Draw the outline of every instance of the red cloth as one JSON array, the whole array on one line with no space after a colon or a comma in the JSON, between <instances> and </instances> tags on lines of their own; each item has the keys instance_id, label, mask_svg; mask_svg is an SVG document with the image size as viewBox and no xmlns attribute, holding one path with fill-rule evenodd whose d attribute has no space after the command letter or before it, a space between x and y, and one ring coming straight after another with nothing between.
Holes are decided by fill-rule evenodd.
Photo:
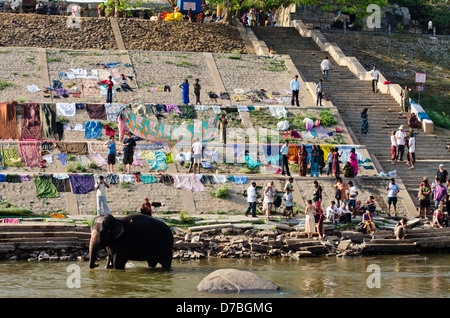
<instances>
[{"instance_id":1,"label":"red cloth","mask_svg":"<svg viewBox=\"0 0 450 318\"><path fill-rule=\"evenodd\" d=\"M41 162L40 142L19 142L18 145L18 149L20 157L24 166L31 167L36 166L40 166Z\"/></svg>"},{"instance_id":2,"label":"red cloth","mask_svg":"<svg viewBox=\"0 0 450 318\"><path fill-rule=\"evenodd\" d=\"M115 135L117 132L112 128L106 124L105 127L105 134L111 136L111 135Z\"/></svg>"},{"instance_id":3,"label":"red cloth","mask_svg":"<svg viewBox=\"0 0 450 318\"><path fill-rule=\"evenodd\" d=\"M22 131L21 140L39 140L41 137L40 104L38 103L22 103Z\"/></svg>"}]
</instances>

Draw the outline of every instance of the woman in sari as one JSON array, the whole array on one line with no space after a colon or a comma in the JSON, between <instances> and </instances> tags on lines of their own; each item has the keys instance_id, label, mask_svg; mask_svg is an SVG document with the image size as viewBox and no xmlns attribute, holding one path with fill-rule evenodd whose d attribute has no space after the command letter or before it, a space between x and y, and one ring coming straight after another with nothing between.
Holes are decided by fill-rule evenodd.
<instances>
[{"instance_id":1,"label":"woman in sari","mask_svg":"<svg viewBox=\"0 0 450 318\"><path fill-rule=\"evenodd\" d=\"M353 168L354 172L354 176L356 177L358 173L358 163L357 156L355 152L355 148L352 148L351 152L350 150L349 160L350 166Z\"/></svg>"},{"instance_id":2,"label":"woman in sari","mask_svg":"<svg viewBox=\"0 0 450 318\"><path fill-rule=\"evenodd\" d=\"M190 100L189 99L189 88L188 79L184 79L186 80L180 85L180 88L182 88L182 104L186 105L189 104Z\"/></svg>"},{"instance_id":3,"label":"woman in sari","mask_svg":"<svg viewBox=\"0 0 450 318\"><path fill-rule=\"evenodd\" d=\"M361 133L363 134L367 134L369 126L368 122L368 118L367 111L368 113L368 108L365 108L361 113Z\"/></svg>"},{"instance_id":4,"label":"woman in sari","mask_svg":"<svg viewBox=\"0 0 450 318\"><path fill-rule=\"evenodd\" d=\"M340 155L337 148L334 148L332 158L332 174L334 174L337 178L340 174L340 170L339 161Z\"/></svg>"},{"instance_id":5,"label":"woman in sari","mask_svg":"<svg viewBox=\"0 0 450 318\"><path fill-rule=\"evenodd\" d=\"M420 122L415 113L412 113L409 119L408 124L410 128L420 128Z\"/></svg>"},{"instance_id":6,"label":"woman in sari","mask_svg":"<svg viewBox=\"0 0 450 318\"><path fill-rule=\"evenodd\" d=\"M299 175L302 176L306 176L307 164L307 158L308 154L305 145L301 145L298 155L299 159Z\"/></svg>"}]
</instances>

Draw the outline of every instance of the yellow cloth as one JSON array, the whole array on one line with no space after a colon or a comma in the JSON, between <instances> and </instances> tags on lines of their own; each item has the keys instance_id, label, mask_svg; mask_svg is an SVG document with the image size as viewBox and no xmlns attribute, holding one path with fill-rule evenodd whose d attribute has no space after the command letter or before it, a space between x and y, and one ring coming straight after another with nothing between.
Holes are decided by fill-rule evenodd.
<instances>
[{"instance_id":1,"label":"yellow cloth","mask_svg":"<svg viewBox=\"0 0 450 318\"><path fill-rule=\"evenodd\" d=\"M156 160L156 157L153 151L143 151L141 154L141 159L152 160Z\"/></svg>"},{"instance_id":2,"label":"yellow cloth","mask_svg":"<svg viewBox=\"0 0 450 318\"><path fill-rule=\"evenodd\" d=\"M320 146L324 153L324 162L327 163L327 159L328 155L335 147L334 145L320 145Z\"/></svg>"}]
</instances>

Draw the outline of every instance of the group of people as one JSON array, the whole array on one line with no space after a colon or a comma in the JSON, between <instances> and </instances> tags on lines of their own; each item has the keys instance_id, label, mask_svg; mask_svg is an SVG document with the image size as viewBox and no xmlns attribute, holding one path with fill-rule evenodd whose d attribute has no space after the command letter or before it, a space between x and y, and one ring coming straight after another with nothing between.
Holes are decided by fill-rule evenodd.
<instances>
[{"instance_id":1,"label":"group of people","mask_svg":"<svg viewBox=\"0 0 450 318\"><path fill-rule=\"evenodd\" d=\"M448 227L448 213L450 210L450 181L447 170L445 169L443 164L440 164L434 180L430 186L428 177L424 177L422 182L421 182L418 194L419 202L419 216L422 218L427 219L427 215L429 214L432 200L434 201L433 223L439 227Z\"/></svg>"},{"instance_id":2,"label":"group of people","mask_svg":"<svg viewBox=\"0 0 450 318\"><path fill-rule=\"evenodd\" d=\"M325 217L334 224L350 222L353 216L359 213L365 213L366 209L373 218L374 209L362 207L357 199L358 191L352 181L346 184L338 177L335 187L342 194L335 200L331 201L325 212L322 209L322 188L316 179L313 183L314 187L314 193L312 198L306 201L307 205L305 209L305 231L310 239L316 232L322 239L324 236L324 223ZM290 177L286 183L285 183L282 196L278 195L278 191L274 185L274 181L270 181L264 189L262 196L263 205L262 209L266 219L270 220L271 215L273 208L281 206L281 202L284 202L283 214L286 219L294 217L294 199L293 195L294 187L294 178ZM252 182L251 186L247 190L247 197L248 207L244 214L247 216L251 213L252 217L256 217L257 200L258 196L256 186L256 182ZM375 206L374 202L371 203Z\"/></svg>"},{"instance_id":3,"label":"group of people","mask_svg":"<svg viewBox=\"0 0 450 318\"><path fill-rule=\"evenodd\" d=\"M246 11L242 17L242 23L244 27L251 26L277 26L276 22L274 18L274 11L270 9L268 13L264 12L264 10L257 10L253 5L249 10L248 14Z\"/></svg>"},{"instance_id":4,"label":"group of people","mask_svg":"<svg viewBox=\"0 0 450 318\"><path fill-rule=\"evenodd\" d=\"M125 174L130 174L131 166L133 162L133 158L136 147L136 141L133 136L131 132L128 132L126 137L121 143L124 155L123 160L123 170ZM116 158L118 151L117 144L114 136L110 136L109 140L105 144L108 149L107 154L107 170L108 174L114 174L114 166L116 163Z\"/></svg>"},{"instance_id":5,"label":"group of people","mask_svg":"<svg viewBox=\"0 0 450 318\"><path fill-rule=\"evenodd\" d=\"M391 139L391 164L394 164L398 161L402 161L405 154L405 147L407 147L406 158L407 160L406 165L410 165L409 169L414 169L415 167L416 155L415 157L416 143L416 139L413 130L409 130L408 135L404 130L403 124L396 131L392 131L390 139Z\"/></svg>"}]
</instances>

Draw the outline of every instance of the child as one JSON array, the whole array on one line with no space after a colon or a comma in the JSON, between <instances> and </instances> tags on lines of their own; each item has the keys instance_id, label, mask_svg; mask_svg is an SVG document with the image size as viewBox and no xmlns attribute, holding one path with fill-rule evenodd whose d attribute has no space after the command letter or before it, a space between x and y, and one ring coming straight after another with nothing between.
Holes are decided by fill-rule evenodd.
<instances>
[{"instance_id":1,"label":"child","mask_svg":"<svg viewBox=\"0 0 450 318\"><path fill-rule=\"evenodd\" d=\"M312 204L312 200L307 200L307 206L305 212L305 232L307 233L308 237L308 238L312 238L314 232L315 233L316 232L315 225L315 218L316 210L314 206Z\"/></svg>"},{"instance_id":2,"label":"child","mask_svg":"<svg viewBox=\"0 0 450 318\"><path fill-rule=\"evenodd\" d=\"M289 218L289 219L293 217L293 196L289 188L286 188L286 192L283 196L283 200L285 201L285 205L284 214L287 221L288 216Z\"/></svg>"}]
</instances>

